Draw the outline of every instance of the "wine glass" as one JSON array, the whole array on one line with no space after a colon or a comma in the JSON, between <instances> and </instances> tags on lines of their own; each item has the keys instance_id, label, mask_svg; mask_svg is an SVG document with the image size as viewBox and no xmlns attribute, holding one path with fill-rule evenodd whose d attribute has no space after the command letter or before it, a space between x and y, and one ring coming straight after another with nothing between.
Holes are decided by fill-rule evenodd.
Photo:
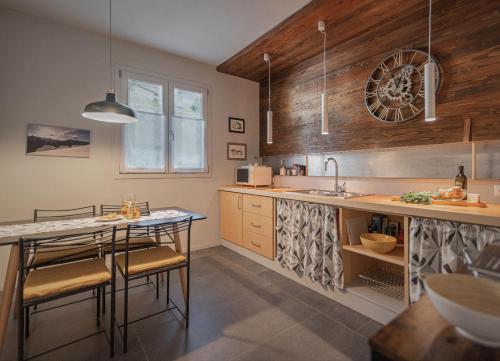
<instances>
[{"instance_id":1,"label":"wine glass","mask_svg":"<svg viewBox=\"0 0 500 361\"><path fill-rule=\"evenodd\" d=\"M136 200L136 198L134 194L132 193L128 193L123 195L123 202L132 203L134 203Z\"/></svg>"},{"instance_id":2,"label":"wine glass","mask_svg":"<svg viewBox=\"0 0 500 361\"><path fill-rule=\"evenodd\" d=\"M128 193L123 195L123 204L125 209L122 209L122 214L128 219L129 219L133 218L133 214L134 206L136 199L135 195L132 193Z\"/></svg>"}]
</instances>

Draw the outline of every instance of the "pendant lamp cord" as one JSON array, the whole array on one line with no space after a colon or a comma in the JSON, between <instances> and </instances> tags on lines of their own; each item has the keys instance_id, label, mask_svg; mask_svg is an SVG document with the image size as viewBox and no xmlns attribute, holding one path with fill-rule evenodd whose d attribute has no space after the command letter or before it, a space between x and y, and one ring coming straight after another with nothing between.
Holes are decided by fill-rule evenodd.
<instances>
[{"instance_id":1,"label":"pendant lamp cord","mask_svg":"<svg viewBox=\"0 0 500 361\"><path fill-rule=\"evenodd\" d=\"M429 0L429 14L428 33L428 61L430 64L431 60L431 37L432 25L431 27L432 21L432 0Z\"/></svg>"},{"instance_id":2,"label":"pendant lamp cord","mask_svg":"<svg viewBox=\"0 0 500 361\"><path fill-rule=\"evenodd\" d=\"M327 30L323 31L324 38L323 45L323 67L324 83L324 87L323 91L326 96L326 31Z\"/></svg>"},{"instance_id":3,"label":"pendant lamp cord","mask_svg":"<svg viewBox=\"0 0 500 361\"><path fill-rule=\"evenodd\" d=\"M269 57L268 66L268 111L271 111L271 61Z\"/></svg>"},{"instance_id":4,"label":"pendant lamp cord","mask_svg":"<svg viewBox=\"0 0 500 361\"><path fill-rule=\"evenodd\" d=\"M110 89L113 89L113 85L112 64L112 0L109 0L109 69L110 75L109 79Z\"/></svg>"}]
</instances>

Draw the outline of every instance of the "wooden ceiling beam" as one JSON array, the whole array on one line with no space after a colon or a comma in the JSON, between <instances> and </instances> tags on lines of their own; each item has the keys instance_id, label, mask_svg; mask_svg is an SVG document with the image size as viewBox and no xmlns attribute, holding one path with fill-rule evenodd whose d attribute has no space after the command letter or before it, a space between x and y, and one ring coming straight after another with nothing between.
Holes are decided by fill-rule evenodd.
<instances>
[{"instance_id":1,"label":"wooden ceiling beam","mask_svg":"<svg viewBox=\"0 0 500 361\"><path fill-rule=\"evenodd\" d=\"M394 0L390 1L370 0L312 0L311 2L217 67L217 71L259 82L267 76L267 67L263 60L263 52L271 55L273 73L279 73L316 55L322 51L322 38L317 29L317 21L324 20L327 26L327 49L332 48L376 28L382 24L395 20L403 14L414 13L428 6L427 0Z\"/></svg>"}]
</instances>

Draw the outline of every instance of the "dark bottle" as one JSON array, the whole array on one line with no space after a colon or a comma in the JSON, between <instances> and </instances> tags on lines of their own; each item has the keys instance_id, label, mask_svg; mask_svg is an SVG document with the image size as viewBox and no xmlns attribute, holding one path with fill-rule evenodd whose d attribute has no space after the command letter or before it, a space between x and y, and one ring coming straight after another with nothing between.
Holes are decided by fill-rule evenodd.
<instances>
[{"instance_id":1,"label":"dark bottle","mask_svg":"<svg viewBox=\"0 0 500 361\"><path fill-rule=\"evenodd\" d=\"M467 190L467 178L465 174L464 173L464 166L459 166L458 169L459 169L459 173L456 175L455 180L455 186L459 186L460 187L464 190Z\"/></svg>"}]
</instances>

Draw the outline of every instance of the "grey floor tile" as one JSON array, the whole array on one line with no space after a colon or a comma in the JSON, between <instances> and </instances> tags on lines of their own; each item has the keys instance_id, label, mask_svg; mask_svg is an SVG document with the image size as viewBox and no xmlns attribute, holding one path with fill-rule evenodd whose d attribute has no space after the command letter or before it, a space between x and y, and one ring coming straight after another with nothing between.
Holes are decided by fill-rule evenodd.
<instances>
[{"instance_id":1,"label":"grey floor tile","mask_svg":"<svg viewBox=\"0 0 500 361\"><path fill-rule=\"evenodd\" d=\"M288 293L290 295L295 295L302 292L308 290L308 288L292 280L291 279L271 270L267 269L259 274L259 278L260 277L265 280L278 287L284 292Z\"/></svg>"},{"instance_id":2,"label":"grey floor tile","mask_svg":"<svg viewBox=\"0 0 500 361\"><path fill-rule=\"evenodd\" d=\"M123 350L121 341L118 337L116 347L114 358L110 358L109 353L109 346L104 336L102 335L98 335L53 352L35 359L35 360L40 361L69 360L74 361L102 361L106 360L121 361L148 361L140 346L136 337L132 335L129 339L129 352L125 354L121 351Z\"/></svg>"},{"instance_id":3,"label":"grey floor tile","mask_svg":"<svg viewBox=\"0 0 500 361\"><path fill-rule=\"evenodd\" d=\"M294 294L294 298L295 297L301 301L316 309L320 309L322 306L330 301L333 302L333 301L325 296L321 295L320 293L316 292L313 291L308 288L306 288L301 291Z\"/></svg>"},{"instance_id":4,"label":"grey floor tile","mask_svg":"<svg viewBox=\"0 0 500 361\"><path fill-rule=\"evenodd\" d=\"M353 330L357 330L371 320L369 318L327 297L321 295L308 289L295 295L297 298L310 305L318 311L345 325Z\"/></svg>"},{"instance_id":5,"label":"grey floor tile","mask_svg":"<svg viewBox=\"0 0 500 361\"><path fill-rule=\"evenodd\" d=\"M370 320L369 318L341 304L331 300L323 305L318 310L339 322L345 325L353 330L356 330Z\"/></svg>"},{"instance_id":6,"label":"grey floor tile","mask_svg":"<svg viewBox=\"0 0 500 361\"><path fill-rule=\"evenodd\" d=\"M317 315L310 318L290 329L271 339L266 343L241 356L237 361L260 361L271 360L275 361L286 360L302 360L329 361L333 360L337 361L356 360L363 361L369 359L368 346L366 339L348 328L322 315Z\"/></svg>"},{"instance_id":7,"label":"grey floor tile","mask_svg":"<svg viewBox=\"0 0 500 361\"><path fill-rule=\"evenodd\" d=\"M141 347L144 351L149 361L162 361L177 360L184 356L189 354L202 346L201 341L197 340L196 337L190 329L186 330L184 322L179 319L172 319L158 327L152 328L145 328L138 332L137 337Z\"/></svg>"},{"instance_id":8,"label":"grey floor tile","mask_svg":"<svg viewBox=\"0 0 500 361\"><path fill-rule=\"evenodd\" d=\"M193 251L191 255L191 259L195 259L197 258L210 256L216 253L217 249L221 246L216 246L218 247L214 247L204 248L199 250Z\"/></svg>"},{"instance_id":9,"label":"grey floor tile","mask_svg":"<svg viewBox=\"0 0 500 361\"><path fill-rule=\"evenodd\" d=\"M225 247L221 246L220 247L214 247L217 248L216 255L221 258L223 258L227 261L234 265L236 265L251 273L256 275L268 269L258 263L253 261L248 258L241 255Z\"/></svg>"},{"instance_id":10,"label":"grey floor tile","mask_svg":"<svg viewBox=\"0 0 500 361\"><path fill-rule=\"evenodd\" d=\"M361 334L368 338L369 338L376 334L379 330L383 328L383 324L373 320L369 320L367 323L360 327L357 331Z\"/></svg>"}]
</instances>

